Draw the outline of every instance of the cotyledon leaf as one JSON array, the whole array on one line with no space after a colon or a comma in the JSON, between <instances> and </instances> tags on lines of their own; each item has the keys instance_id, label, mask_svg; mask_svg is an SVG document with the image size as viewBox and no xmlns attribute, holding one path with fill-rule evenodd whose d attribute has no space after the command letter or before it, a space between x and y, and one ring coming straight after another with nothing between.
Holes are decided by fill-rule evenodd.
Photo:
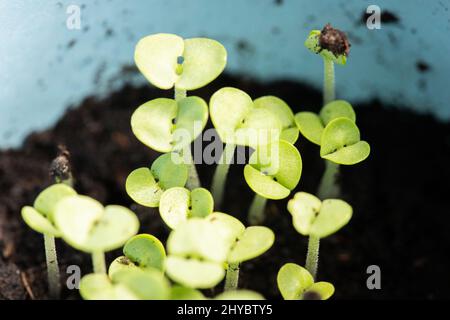
<instances>
[{"instance_id":1,"label":"cotyledon leaf","mask_svg":"<svg viewBox=\"0 0 450 320\"><path fill-rule=\"evenodd\" d=\"M185 40L176 35L170 34L157 34L143 37L135 47L135 62L138 68L149 81L154 85L162 89L169 89L175 86L180 89L187 90L192 90L200 88L212 81L222 72L226 65L227 55L226 49L218 42L214 40L206 38L194 38Z\"/></svg>"},{"instance_id":2,"label":"cotyledon leaf","mask_svg":"<svg viewBox=\"0 0 450 320\"><path fill-rule=\"evenodd\" d=\"M368 143L360 140L360 133L358 128L354 122L347 118L341 117L331 121L324 130L321 139L321 146L320 153L321 157L336 163L344 165L350 165L358 163L366 159L370 153L370 147Z\"/></svg>"},{"instance_id":3,"label":"cotyledon leaf","mask_svg":"<svg viewBox=\"0 0 450 320\"><path fill-rule=\"evenodd\" d=\"M75 195L67 197L58 202L55 212L55 223L65 241L75 248L86 252L107 251L113 250L119 248L130 238L137 233L139 226L139 221L134 213L125 207L114 205L103 207L98 201L86 196Z\"/></svg>"},{"instance_id":4,"label":"cotyledon leaf","mask_svg":"<svg viewBox=\"0 0 450 320\"><path fill-rule=\"evenodd\" d=\"M280 120L275 113L265 108L256 107L248 94L241 90L230 87L225 87L214 93L210 101L210 114L212 122L223 142L238 145L251 146L255 147L266 144L279 139L282 128Z\"/></svg>"},{"instance_id":5,"label":"cotyledon leaf","mask_svg":"<svg viewBox=\"0 0 450 320\"><path fill-rule=\"evenodd\" d=\"M213 212L214 202L212 196L208 190L203 188L197 188L190 191L188 189L180 187L175 187L167 190L161 196L159 207L160 214L165 223L171 228L174 229L181 223L191 217L205 217Z\"/></svg>"},{"instance_id":6,"label":"cotyledon leaf","mask_svg":"<svg viewBox=\"0 0 450 320\"><path fill-rule=\"evenodd\" d=\"M254 100L254 104L255 108L260 108L269 110L277 116L281 124L282 128L280 139L286 140L288 143L294 144L298 138L299 132L294 120L294 115L291 109L286 102L279 98L274 96L264 96Z\"/></svg>"},{"instance_id":7,"label":"cotyledon leaf","mask_svg":"<svg viewBox=\"0 0 450 320\"><path fill-rule=\"evenodd\" d=\"M199 97L191 96L177 101L173 99L163 98L158 98L147 102L137 108L134 112L131 118L131 125L133 133L142 143L155 150L161 152L170 152L176 150L181 150L192 142L201 133L205 126L208 118L208 107L205 101Z\"/></svg>"},{"instance_id":8,"label":"cotyledon leaf","mask_svg":"<svg viewBox=\"0 0 450 320\"><path fill-rule=\"evenodd\" d=\"M270 199L281 199L286 197L290 194L290 190L294 189L298 183L300 179L302 171L302 159L298 150L291 144L283 140L278 141L267 146L258 148L251 156L248 164L244 168L244 176L247 183L254 192L263 197Z\"/></svg>"},{"instance_id":9,"label":"cotyledon leaf","mask_svg":"<svg viewBox=\"0 0 450 320\"><path fill-rule=\"evenodd\" d=\"M129 196L136 202L144 206L151 207L158 207L161 196L165 190L175 187L182 187L185 185L188 178L188 169L186 165L182 163L177 163L176 159L178 155L174 153L168 153L162 155L155 160L150 168L138 168L131 172L126 181L126 190Z\"/></svg>"}]
</instances>

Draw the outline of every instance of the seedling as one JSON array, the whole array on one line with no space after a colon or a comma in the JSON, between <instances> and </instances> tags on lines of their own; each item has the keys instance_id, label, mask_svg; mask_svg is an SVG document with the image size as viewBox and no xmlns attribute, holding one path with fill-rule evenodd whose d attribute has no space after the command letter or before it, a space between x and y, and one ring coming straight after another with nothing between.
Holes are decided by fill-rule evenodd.
<instances>
[{"instance_id":1,"label":"seedling","mask_svg":"<svg viewBox=\"0 0 450 320\"><path fill-rule=\"evenodd\" d=\"M281 99L277 97L273 96L263 96L253 101L255 108L260 109L265 109L270 111L277 116L282 126L282 130L280 135L280 139L284 140L292 144L294 144L297 140L299 135L299 131L296 125L294 115L291 109L287 103Z\"/></svg>"},{"instance_id":2,"label":"seedling","mask_svg":"<svg viewBox=\"0 0 450 320\"><path fill-rule=\"evenodd\" d=\"M155 237L149 234L141 234L134 236L127 241L123 249L123 253L124 255L117 258L112 262L108 270L109 278L113 278L115 273L121 270L139 268L145 270L150 269L148 268L164 271L164 266L166 257L166 253L163 244Z\"/></svg>"},{"instance_id":3,"label":"seedling","mask_svg":"<svg viewBox=\"0 0 450 320\"><path fill-rule=\"evenodd\" d=\"M149 268L144 271L138 268L128 269L115 272L112 279L105 274L92 273L83 277L80 282L80 294L84 300L167 300L170 296L170 284L160 270Z\"/></svg>"},{"instance_id":4,"label":"seedling","mask_svg":"<svg viewBox=\"0 0 450 320\"><path fill-rule=\"evenodd\" d=\"M210 114L211 120L220 138L225 144L225 148L220 159L213 178L212 191L217 207L221 206L226 179L233 154L236 145L255 147L268 144L271 141L278 141L283 128L282 123L277 115L281 113L284 117L287 109L281 109L277 114L272 111L273 107L263 100L258 103L254 103L249 95L238 89L230 87L219 89L211 98L210 103Z\"/></svg>"},{"instance_id":5,"label":"seedling","mask_svg":"<svg viewBox=\"0 0 450 320\"><path fill-rule=\"evenodd\" d=\"M340 164L345 165L349 165L358 163L366 159L370 152L370 147L368 143L360 140L359 130L355 124L356 116L351 104L343 100L336 100L326 104L321 110L319 114L311 112L300 112L295 115L295 121L300 131L308 140L317 145L321 146L320 154L326 161L326 168L320 184L318 193L321 198L330 197L337 197L339 194L339 187L336 182L336 177L338 173Z\"/></svg>"},{"instance_id":6,"label":"seedling","mask_svg":"<svg viewBox=\"0 0 450 320\"><path fill-rule=\"evenodd\" d=\"M186 165L182 163L175 163L173 159L172 160L173 154L168 153L160 156L154 161L150 168L145 167L139 168L131 172L126 181L126 190L129 196L137 203L147 207L158 207L161 196L165 190L175 187L182 187L186 184L188 177L188 169Z\"/></svg>"},{"instance_id":7,"label":"seedling","mask_svg":"<svg viewBox=\"0 0 450 320\"><path fill-rule=\"evenodd\" d=\"M58 202L54 211L54 218L55 224L59 230L63 239L74 248L92 254L94 273L106 273L106 269L104 256L104 252L116 249L120 247L130 238L137 233L139 226L139 221L134 213L128 209L124 207L116 205L109 205L105 207L97 201L87 196L73 195L64 198Z\"/></svg>"},{"instance_id":8,"label":"seedling","mask_svg":"<svg viewBox=\"0 0 450 320\"><path fill-rule=\"evenodd\" d=\"M46 257L46 261L48 277L49 291L50 297L54 299L59 297L60 287L60 275L55 244L55 238L60 237L61 235L60 231L54 223L55 208L60 200L70 196L76 195L76 192L70 187L64 184L54 184L41 192L35 200L33 207L29 206L23 207L21 213L23 219L30 228L42 234L43 234Z\"/></svg>"},{"instance_id":9,"label":"seedling","mask_svg":"<svg viewBox=\"0 0 450 320\"><path fill-rule=\"evenodd\" d=\"M301 234L309 237L308 251L306 261L306 267L314 279L317 272L319 253L319 247L320 239L328 236L336 232L348 223L352 215L352 207L344 201L337 199L329 199L322 201L313 195L305 192L298 192L288 203L288 211L292 214L294 228Z\"/></svg>"},{"instance_id":10,"label":"seedling","mask_svg":"<svg viewBox=\"0 0 450 320\"><path fill-rule=\"evenodd\" d=\"M239 264L259 256L270 248L274 241L274 233L266 227L252 227L246 228L238 219L223 213L215 212L204 218L192 218L179 225L170 235L167 244L169 254L166 265L167 274L174 281L184 286L194 288L210 288L218 284L225 275L224 265L228 266L225 284L225 290L233 290L237 288L239 272Z\"/></svg>"},{"instance_id":11,"label":"seedling","mask_svg":"<svg viewBox=\"0 0 450 320\"><path fill-rule=\"evenodd\" d=\"M314 282L314 278L305 268L293 263L287 263L280 268L277 277L277 284L282 296L286 300L326 300L334 294L334 287L331 283L325 282Z\"/></svg>"},{"instance_id":12,"label":"seedling","mask_svg":"<svg viewBox=\"0 0 450 320\"><path fill-rule=\"evenodd\" d=\"M160 200L159 209L160 214L164 222L172 229L176 229L178 225L184 222L189 218L194 217L202 218L207 216L213 212L214 204L212 196L208 190L203 188L197 188L190 191L188 189L180 187L175 187L167 190L163 193Z\"/></svg>"},{"instance_id":13,"label":"seedling","mask_svg":"<svg viewBox=\"0 0 450 320\"><path fill-rule=\"evenodd\" d=\"M249 212L249 223L253 225L262 223L264 219L264 209L268 199L282 199L288 197L290 193L299 183L302 171L302 159L298 150L291 144L285 141L281 140L278 142L273 143L266 148L259 148L253 153L244 169L244 176L247 183L254 192L256 193Z\"/></svg>"},{"instance_id":14,"label":"seedling","mask_svg":"<svg viewBox=\"0 0 450 320\"><path fill-rule=\"evenodd\" d=\"M345 65L349 54L350 44L344 32L334 28L328 23L322 30L312 30L305 42L305 46L314 53L318 54L323 58L324 66L323 97L323 106L335 100L335 86L334 63ZM336 179L339 171L339 165L326 160L326 169L320 185L319 192L319 197L337 197L339 194L339 188L336 183ZM296 121L299 126L301 132L308 131L308 127L312 127L316 132L319 125L316 120L309 115L305 121L299 121L302 118L297 116ZM316 144L321 144L321 136L316 133L312 137ZM344 110L343 114L347 114Z\"/></svg>"},{"instance_id":15,"label":"seedling","mask_svg":"<svg viewBox=\"0 0 450 320\"><path fill-rule=\"evenodd\" d=\"M136 109L131 118L131 125L133 132L138 139L150 148L163 153L175 151L181 151L185 146L190 144L203 130L208 119L208 107L204 100L198 97L192 96L177 101L173 99L163 98L158 98L147 102Z\"/></svg>"},{"instance_id":16,"label":"seedling","mask_svg":"<svg viewBox=\"0 0 450 320\"><path fill-rule=\"evenodd\" d=\"M157 34L143 37L135 47L135 62L138 68L149 81L158 88L165 89L175 88L175 99L180 110L184 104L200 103L198 98L185 102L187 90L193 90L204 86L215 79L225 68L227 56L225 48L217 41L205 38L183 39L175 34ZM148 131L150 136L154 135L150 140L165 140L162 145L157 145L166 151L170 147L166 144L170 141L168 131L175 128L171 123L171 119L182 120L176 118L176 104L166 101L162 103L161 99L156 99L161 108L170 109L160 115L150 118L144 117L138 121L140 127ZM191 156L189 147L185 147L184 151L190 165L190 179L188 185L191 189L201 186L197 172ZM160 120L164 121L156 126L156 130L149 124L144 123L149 119L157 124ZM144 143L153 148L154 144L145 139ZM198 118L189 118L195 115L189 113L184 115L190 120ZM196 138L195 131L190 142ZM165 108L164 104L172 106ZM191 132L192 126L187 129ZM159 138L160 133L165 134ZM137 135L138 139L143 138ZM182 143L186 144L187 140Z\"/></svg>"}]
</instances>

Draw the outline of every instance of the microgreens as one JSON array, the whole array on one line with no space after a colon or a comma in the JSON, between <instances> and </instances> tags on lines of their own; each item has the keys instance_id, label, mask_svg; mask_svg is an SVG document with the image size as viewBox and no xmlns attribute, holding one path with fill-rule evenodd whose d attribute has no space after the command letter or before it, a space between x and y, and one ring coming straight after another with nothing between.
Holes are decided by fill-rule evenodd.
<instances>
[{"instance_id":1,"label":"microgreens","mask_svg":"<svg viewBox=\"0 0 450 320\"><path fill-rule=\"evenodd\" d=\"M279 113L273 113L274 107L268 103L263 102L268 99L263 100L258 103L254 103L249 95L243 91L232 87L227 87L219 90L212 95L210 102L210 114L211 120L220 138L226 145L213 178L212 193L218 207L220 208L229 167L234 151L236 145L257 147L279 139L283 127L278 114L280 114L287 118L290 118L284 114L288 113L285 108L281 108ZM273 103L280 103L276 101Z\"/></svg>"},{"instance_id":2,"label":"microgreens","mask_svg":"<svg viewBox=\"0 0 450 320\"><path fill-rule=\"evenodd\" d=\"M184 90L193 90L204 86L215 79L225 68L227 55L225 48L218 42L212 39L202 38L183 39L177 35L171 34L157 34L143 37L135 47L135 61L138 68L143 74L152 84L161 89L169 89L174 87Z\"/></svg>"},{"instance_id":3,"label":"microgreens","mask_svg":"<svg viewBox=\"0 0 450 320\"><path fill-rule=\"evenodd\" d=\"M275 142L265 148L263 147L257 149L250 158L249 162L244 169L244 176L247 183L256 194L249 212L248 220L252 224L260 224L264 219L264 212L265 204L267 199L282 199L288 197L290 193L298 184L302 173L302 159L298 150L291 144L281 139L279 142Z\"/></svg>"},{"instance_id":4,"label":"microgreens","mask_svg":"<svg viewBox=\"0 0 450 320\"><path fill-rule=\"evenodd\" d=\"M253 227L245 228L241 222L235 218L223 213L215 212L204 218L192 218L179 225L170 235L167 243L168 253L166 268L168 276L176 282L184 286L194 288L209 288L218 284L225 275L224 265L228 265L227 272L226 289L236 289L238 277L238 267L239 263L252 259L262 254L272 246L274 239L273 231L265 227Z\"/></svg>"},{"instance_id":5,"label":"microgreens","mask_svg":"<svg viewBox=\"0 0 450 320\"><path fill-rule=\"evenodd\" d=\"M159 207L160 214L163 220L170 228L174 229L181 223L192 217L205 217L213 212L214 202L210 193L207 189L201 188L197 188L190 191L187 189L180 187L175 187L167 190L161 196Z\"/></svg>"},{"instance_id":6,"label":"microgreens","mask_svg":"<svg viewBox=\"0 0 450 320\"><path fill-rule=\"evenodd\" d=\"M136 202L144 206L151 207L158 207L161 196L165 190L175 187L183 187L186 183L188 176L188 169L186 165L182 163L175 163L173 158L174 154L167 153L160 156L154 161L150 168L144 167L136 169L130 173L126 181L126 190L129 196Z\"/></svg>"},{"instance_id":7,"label":"microgreens","mask_svg":"<svg viewBox=\"0 0 450 320\"><path fill-rule=\"evenodd\" d=\"M22 207L22 218L31 229L43 234L46 257L46 262L48 275L49 293L51 298L58 298L60 290L60 275L55 244L55 237L60 237L62 232L55 226L54 221L55 210L58 202L66 197L76 195L76 192L70 187L61 183L59 184L55 184L42 191L35 200L33 207L29 206Z\"/></svg>"},{"instance_id":8,"label":"microgreens","mask_svg":"<svg viewBox=\"0 0 450 320\"><path fill-rule=\"evenodd\" d=\"M200 180L188 145L203 129L207 120L207 112L204 108L206 104L200 98L195 98L186 100L187 90L193 90L204 86L215 79L225 68L227 57L227 53L223 45L213 39L201 38L183 39L175 34L157 34L143 37L135 47L135 61L138 68L149 81L158 88L165 89L175 88L174 97L176 101L165 99L156 99L145 104L138 109L138 113L132 118L132 126L137 138L150 147L162 152L167 152L175 147L184 147L183 158L185 163L189 164L189 178L187 184L190 189L200 187ZM188 135L182 129L183 137L174 137L175 131L180 128L187 129ZM192 125L194 121L202 123L201 127ZM147 120L152 120L148 124Z\"/></svg>"},{"instance_id":9,"label":"microgreens","mask_svg":"<svg viewBox=\"0 0 450 320\"><path fill-rule=\"evenodd\" d=\"M159 270L153 269L142 270L138 268L121 270L114 273L113 277L109 277L105 274L92 273L83 277L80 282L80 295L87 300L167 300L170 296L170 285L168 281Z\"/></svg>"},{"instance_id":10,"label":"microgreens","mask_svg":"<svg viewBox=\"0 0 450 320\"><path fill-rule=\"evenodd\" d=\"M108 272L109 276L113 278L115 273L124 269L140 268L144 270L151 268L157 269L163 271L166 257L166 253L163 244L155 236L148 234L139 234L134 236L128 240L123 248L123 253L124 255L117 258L113 261L109 267Z\"/></svg>"},{"instance_id":11,"label":"microgreens","mask_svg":"<svg viewBox=\"0 0 450 320\"><path fill-rule=\"evenodd\" d=\"M109 205L105 207L95 200L86 196L75 195L62 198L57 204L54 213L54 220L57 227L60 230L62 238L73 247L79 250L91 253L93 258L94 272L99 273L106 273L106 269L104 257L104 252L116 249L120 247L131 237L137 233L139 226L139 221L133 212L124 207L116 205Z\"/></svg>"},{"instance_id":12,"label":"microgreens","mask_svg":"<svg viewBox=\"0 0 450 320\"><path fill-rule=\"evenodd\" d=\"M282 295L285 300L326 300L334 294L334 287L331 283L325 282L315 282L313 277L305 268L293 263L287 263L280 268L277 277L277 281L278 287Z\"/></svg>"}]
</instances>

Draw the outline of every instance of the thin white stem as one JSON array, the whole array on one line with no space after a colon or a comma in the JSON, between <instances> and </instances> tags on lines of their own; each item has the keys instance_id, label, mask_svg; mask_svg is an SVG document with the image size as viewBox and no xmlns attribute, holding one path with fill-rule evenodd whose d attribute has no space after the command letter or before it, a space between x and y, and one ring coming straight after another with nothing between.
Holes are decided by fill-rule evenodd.
<instances>
[{"instance_id":1,"label":"thin white stem","mask_svg":"<svg viewBox=\"0 0 450 320\"><path fill-rule=\"evenodd\" d=\"M214 174L211 189L215 204L217 209L221 208L222 203L223 199L226 182L229 169L230 163L233 158L234 151L236 146L233 144L226 144Z\"/></svg>"},{"instance_id":2,"label":"thin white stem","mask_svg":"<svg viewBox=\"0 0 450 320\"><path fill-rule=\"evenodd\" d=\"M61 288L60 279L60 273L58 263L54 236L49 234L44 233L44 242L46 257L46 262L48 275L49 295L51 299L58 299L60 292Z\"/></svg>"},{"instance_id":3,"label":"thin white stem","mask_svg":"<svg viewBox=\"0 0 450 320\"><path fill-rule=\"evenodd\" d=\"M317 273L319 256L320 238L312 236L310 236L309 239L308 244L308 248L306 260L306 268L310 273L313 277L315 280Z\"/></svg>"},{"instance_id":4,"label":"thin white stem","mask_svg":"<svg viewBox=\"0 0 450 320\"><path fill-rule=\"evenodd\" d=\"M254 198L250 207L248 217L248 221L250 225L259 225L263 223L265 219L265 208L267 201L267 199L257 194L255 194Z\"/></svg>"},{"instance_id":5,"label":"thin white stem","mask_svg":"<svg viewBox=\"0 0 450 320\"><path fill-rule=\"evenodd\" d=\"M103 251L95 251L91 253L92 257L92 258L94 273L106 274L106 267L105 260L105 256Z\"/></svg>"},{"instance_id":6,"label":"thin white stem","mask_svg":"<svg viewBox=\"0 0 450 320\"><path fill-rule=\"evenodd\" d=\"M337 181L339 175L339 171L340 165L328 160L325 160L325 171L321 179L319 186L318 193L318 197L323 200L326 199L339 197L340 191L339 185Z\"/></svg>"},{"instance_id":7,"label":"thin white stem","mask_svg":"<svg viewBox=\"0 0 450 320\"><path fill-rule=\"evenodd\" d=\"M324 105L334 100L335 100L335 79L334 66L334 62L329 59L323 58L324 64L324 73L323 94L323 103Z\"/></svg>"},{"instance_id":8,"label":"thin white stem","mask_svg":"<svg viewBox=\"0 0 450 320\"><path fill-rule=\"evenodd\" d=\"M184 155L183 160L184 158L187 162L188 167L189 171L188 180L186 184L187 188L191 190L197 188L199 188L201 185L197 170L194 162L190 148L190 144L189 146L184 147L184 151L190 153L185 155ZM174 92L174 97L176 101L186 98L187 94L187 91L182 89L177 89L179 88L175 87Z\"/></svg>"}]
</instances>

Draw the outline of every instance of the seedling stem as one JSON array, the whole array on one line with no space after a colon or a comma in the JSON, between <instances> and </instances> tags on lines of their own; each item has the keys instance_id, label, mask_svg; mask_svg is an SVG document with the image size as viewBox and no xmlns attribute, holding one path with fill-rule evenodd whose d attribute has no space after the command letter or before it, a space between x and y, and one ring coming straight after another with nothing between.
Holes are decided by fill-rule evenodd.
<instances>
[{"instance_id":1,"label":"seedling stem","mask_svg":"<svg viewBox=\"0 0 450 320\"><path fill-rule=\"evenodd\" d=\"M311 236L309 236L308 247L307 255L306 260L306 268L310 273L313 277L315 280L317 272L319 255L320 239L319 237Z\"/></svg>"},{"instance_id":2,"label":"seedling stem","mask_svg":"<svg viewBox=\"0 0 450 320\"><path fill-rule=\"evenodd\" d=\"M225 186L230 163L236 146L230 143L226 144L214 174L211 190L212 190L212 194L217 208L221 208L221 205L223 200L224 190Z\"/></svg>"},{"instance_id":3,"label":"seedling stem","mask_svg":"<svg viewBox=\"0 0 450 320\"><path fill-rule=\"evenodd\" d=\"M325 170L320 183L318 191L318 195L320 199L331 198L336 198L339 194L339 187L336 181L337 176L339 173L339 165L325 159ZM323 96L323 106L335 99L335 85L334 62L330 59L324 58L324 73ZM319 237L309 236L308 244L308 248L306 260L306 269L310 272L314 279L315 279L317 272L319 255L320 239Z\"/></svg>"},{"instance_id":4,"label":"seedling stem","mask_svg":"<svg viewBox=\"0 0 450 320\"><path fill-rule=\"evenodd\" d=\"M106 267L105 260L105 256L103 251L96 251L92 252L92 257L94 273L105 274L106 274Z\"/></svg>"},{"instance_id":5,"label":"seedling stem","mask_svg":"<svg viewBox=\"0 0 450 320\"><path fill-rule=\"evenodd\" d=\"M335 100L335 83L334 66L334 62L330 59L325 58L323 59L324 63L324 78L323 99L323 104L325 105L330 102L334 100Z\"/></svg>"},{"instance_id":6,"label":"seedling stem","mask_svg":"<svg viewBox=\"0 0 450 320\"><path fill-rule=\"evenodd\" d=\"M224 291L228 291L231 290L235 290L238 288L239 272L239 263L230 263L228 266L226 274Z\"/></svg>"},{"instance_id":7,"label":"seedling stem","mask_svg":"<svg viewBox=\"0 0 450 320\"><path fill-rule=\"evenodd\" d=\"M55 244L55 239L53 235L48 234L44 234L44 243L46 255L46 260L48 276L49 292L50 298L58 300L61 286L60 283L60 274L58 265L56 249Z\"/></svg>"},{"instance_id":8,"label":"seedling stem","mask_svg":"<svg viewBox=\"0 0 450 320\"><path fill-rule=\"evenodd\" d=\"M255 194L254 198L251 205L249 212L248 220L250 225L257 225L262 223L265 217L264 212L267 200L267 198L265 198L257 194Z\"/></svg>"},{"instance_id":9,"label":"seedling stem","mask_svg":"<svg viewBox=\"0 0 450 320\"><path fill-rule=\"evenodd\" d=\"M185 146L184 151L190 153L185 155L186 156L188 160L189 172L188 180L186 184L187 188L191 190L198 188L201 186L198 174L192 155L190 148L190 146ZM179 89L175 87L174 92L174 97L176 101L178 101L182 99L187 97L187 91L182 89Z\"/></svg>"}]
</instances>

